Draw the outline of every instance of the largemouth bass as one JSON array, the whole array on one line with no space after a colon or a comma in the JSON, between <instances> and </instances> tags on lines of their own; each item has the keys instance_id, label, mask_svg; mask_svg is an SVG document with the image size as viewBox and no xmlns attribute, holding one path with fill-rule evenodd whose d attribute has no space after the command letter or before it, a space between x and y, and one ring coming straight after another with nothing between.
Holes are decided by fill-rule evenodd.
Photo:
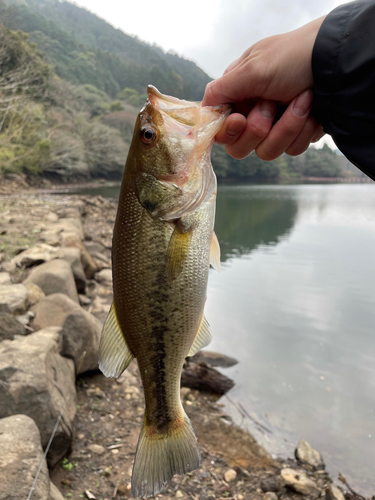
<instances>
[{"instance_id":1,"label":"largemouth bass","mask_svg":"<svg viewBox=\"0 0 375 500\"><path fill-rule=\"evenodd\" d=\"M189 472L200 466L201 460L195 432L180 402L180 379L185 356L192 355L211 341L211 330L203 314L210 261L215 268L220 268L220 248L213 230L215 213L216 189L216 178L211 166L210 155L214 138L230 111L228 106L209 107L163 95L156 88L148 86L148 102L139 113L123 176L117 216L114 230L112 251L114 300L102 333L99 364L101 370L107 377L119 377L133 359L137 359L144 389L146 409L132 472L132 493L136 498L157 495L174 475Z\"/></svg>"}]
</instances>

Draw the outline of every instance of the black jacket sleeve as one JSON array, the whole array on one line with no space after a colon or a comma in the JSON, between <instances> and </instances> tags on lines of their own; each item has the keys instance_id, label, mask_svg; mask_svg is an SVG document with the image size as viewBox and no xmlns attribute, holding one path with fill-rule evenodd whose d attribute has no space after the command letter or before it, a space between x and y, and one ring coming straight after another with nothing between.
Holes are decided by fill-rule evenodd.
<instances>
[{"instance_id":1,"label":"black jacket sleeve","mask_svg":"<svg viewBox=\"0 0 375 500\"><path fill-rule=\"evenodd\" d=\"M324 21L318 34L313 51L312 64L314 79L314 87L313 114L318 122L323 126L325 132L331 135L337 146L350 161L375 180L375 0L359 0L340 6L331 12Z\"/></svg>"}]
</instances>

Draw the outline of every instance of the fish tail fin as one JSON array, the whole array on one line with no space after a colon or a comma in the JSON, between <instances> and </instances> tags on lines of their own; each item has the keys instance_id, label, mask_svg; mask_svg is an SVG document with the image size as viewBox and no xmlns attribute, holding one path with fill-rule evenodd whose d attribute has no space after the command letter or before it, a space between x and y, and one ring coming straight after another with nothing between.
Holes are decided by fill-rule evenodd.
<instances>
[{"instance_id":1,"label":"fish tail fin","mask_svg":"<svg viewBox=\"0 0 375 500\"><path fill-rule=\"evenodd\" d=\"M169 480L176 474L183 474L194 470L201 465L201 457L197 444L197 440L195 432L189 419L184 412L181 418L169 425L169 430L163 434L159 432L144 423L139 439L133 468L132 479L132 495L135 497L147 497L154 496L160 492L166 485Z\"/></svg>"}]
</instances>

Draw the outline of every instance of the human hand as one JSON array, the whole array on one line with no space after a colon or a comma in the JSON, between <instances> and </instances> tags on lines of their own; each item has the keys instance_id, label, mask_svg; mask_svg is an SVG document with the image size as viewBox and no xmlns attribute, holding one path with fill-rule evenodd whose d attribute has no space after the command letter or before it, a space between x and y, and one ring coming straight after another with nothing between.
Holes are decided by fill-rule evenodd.
<instances>
[{"instance_id":1,"label":"human hand","mask_svg":"<svg viewBox=\"0 0 375 500\"><path fill-rule=\"evenodd\" d=\"M223 127L216 137L216 141L226 145L227 152L236 159L244 158L254 150L259 157L268 161L276 158L284 152L295 156L306 150L310 143L320 139L324 134L322 128L310 114L312 103L312 95L313 77L311 65L312 52L316 37L324 18L324 16L294 31L264 39L251 46L243 55L229 66L222 77L208 84L202 105L216 105L226 103L234 103L234 111L227 119ZM275 122L275 118L278 104L288 104L280 119Z\"/></svg>"}]
</instances>

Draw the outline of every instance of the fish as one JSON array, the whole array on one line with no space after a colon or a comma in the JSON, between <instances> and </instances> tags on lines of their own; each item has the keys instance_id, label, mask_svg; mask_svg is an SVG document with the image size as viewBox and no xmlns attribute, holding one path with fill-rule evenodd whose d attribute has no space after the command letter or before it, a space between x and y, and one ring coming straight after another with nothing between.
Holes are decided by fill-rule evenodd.
<instances>
[{"instance_id":1,"label":"fish","mask_svg":"<svg viewBox=\"0 0 375 500\"><path fill-rule=\"evenodd\" d=\"M212 334L204 313L210 264L220 271L220 248L214 229L217 184L210 157L214 138L230 112L229 106L204 107L198 102L191 102L162 94L155 87L148 85L148 101L138 115L124 171L113 235L112 255L113 273L113 302L102 332L99 351L99 367L105 376L118 378L135 357L138 364L145 396L145 412L132 471L132 496L137 497L150 497L160 492L175 474L183 474L194 470L200 466L201 460L196 434L180 400L180 379L185 358L194 354L210 342Z\"/></svg>"}]
</instances>

